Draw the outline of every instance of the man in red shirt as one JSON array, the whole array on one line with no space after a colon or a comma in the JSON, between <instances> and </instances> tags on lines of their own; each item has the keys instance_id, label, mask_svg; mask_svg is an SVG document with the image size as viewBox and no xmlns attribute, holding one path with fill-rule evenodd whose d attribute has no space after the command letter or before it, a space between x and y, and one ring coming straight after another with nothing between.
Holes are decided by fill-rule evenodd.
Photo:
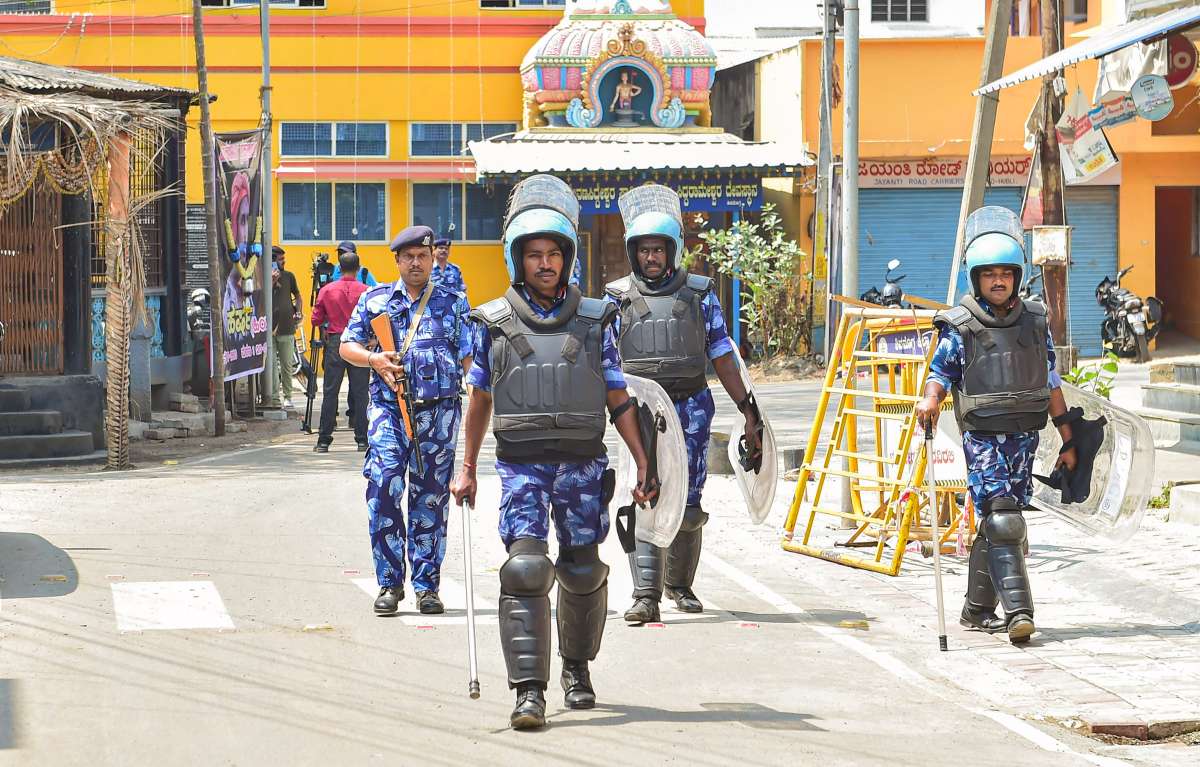
<instances>
[{"instance_id":1,"label":"man in red shirt","mask_svg":"<svg viewBox=\"0 0 1200 767\"><path fill-rule=\"evenodd\" d=\"M336 422L339 399L343 378L348 372L352 407L351 419L359 452L367 450L367 431L366 408L368 397L369 369L346 364L339 354L341 336L360 297L369 287L356 279L360 264L358 254L353 251L339 251L341 278L323 287L320 291L312 315L313 335L315 339L318 325L325 329L325 344L323 394L318 441L314 449L318 453L328 452Z\"/></svg>"}]
</instances>

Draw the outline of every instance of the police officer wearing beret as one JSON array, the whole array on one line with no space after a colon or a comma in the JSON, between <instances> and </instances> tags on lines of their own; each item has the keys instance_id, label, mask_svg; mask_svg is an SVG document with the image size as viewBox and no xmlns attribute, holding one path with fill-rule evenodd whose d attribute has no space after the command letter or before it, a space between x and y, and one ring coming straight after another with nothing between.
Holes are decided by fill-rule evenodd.
<instances>
[{"instance_id":1,"label":"police officer wearing beret","mask_svg":"<svg viewBox=\"0 0 1200 767\"><path fill-rule=\"evenodd\" d=\"M395 614L403 598L406 569L411 568L411 578L421 614L441 614L444 608L438 594L446 534L449 493L461 416L460 381L470 367L472 342L466 297L431 282L434 233L426 226L413 226L402 231L391 244L401 279L367 290L359 301L342 338L342 356L348 363L372 369L368 411L368 449L363 472L368 481L366 496L374 561L380 593L373 606L377 615ZM402 373L414 401L414 425L423 463L423 473L419 473L412 441L408 437L393 384ZM397 355L368 351L366 346L373 336L371 320L387 314L398 349ZM398 357L412 326L417 328L407 349ZM408 487L407 524L400 503Z\"/></svg>"},{"instance_id":2,"label":"police officer wearing beret","mask_svg":"<svg viewBox=\"0 0 1200 767\"><path fill-rule=\"evenodd\" d=\"M449 262L450 250L452 242L448 236L443 235L434 241L434 253L435 261L432 274L432 280L435 284L460 293L466 298L467 290L460 267Z\"/></svg>"}]
</instances>

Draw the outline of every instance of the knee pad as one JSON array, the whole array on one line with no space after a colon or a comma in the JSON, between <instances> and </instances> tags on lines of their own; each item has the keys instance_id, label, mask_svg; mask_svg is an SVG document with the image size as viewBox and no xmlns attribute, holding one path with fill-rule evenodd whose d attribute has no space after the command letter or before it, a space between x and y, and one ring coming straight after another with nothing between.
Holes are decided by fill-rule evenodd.
<instances>
[{"instance_id":1,"label":"knee pad","mask_svg":"<svg viewBox=\"0 0 1200 767\"><path fill-rule=\"evenodd\" d=\"M982 504L982 511L986 514L996 511L1005 512L1022 511L1022 506L1013 498L1004 496L990 499L986 501Z\"/></svg>"},{"instance_id":2,"label":"knee pad","mask_svg":"<svg viewBox=\"0 0 1200 767\"><path fill-rule=\"evenodd\" d=\"M588 595L594 593L606 583L609 568L600 560L598 545L593 544L579 547L562 547L554 567L560 588L577 595Z\"/></svg>"},{"instance_id":3,"label":"knee pad","mask_svg":"<svg viewBox=\"0 0 1200 767\"><path fill-rule=\"evenodd\" d=\"M1025 539L1026 531L1026 523L1020 511L1006 510L996 510L993 506L993 511L985 516L981 522L980 529L988 543L994 545L1014 545L1019 544Z\"/></svg>"},{"instance_id":4,"label":"knee pad","mask_svg":"<svg viewBox=\"0 0 1200 767\"><path fill-rule=\"evenodd\" d=\"M686 506L679 530L685 532L693 532L701 529L706 523L709 517L708 513L704 512L700 506Z\"/></svg>"},{"instance_id":5,"label":"knee pad","mask_svg":"<svg viewBox=\"0 0 1200 767\"><path fill-rule=\"evenodd\" d=\"M504 594L515 596L544 596L548 594L553 584L555 575L554 567L547 555L548 549L546 542L534 539L518 539L509 548L509 557L500 570L501 589Z\"/></svg>"}]
</instances>

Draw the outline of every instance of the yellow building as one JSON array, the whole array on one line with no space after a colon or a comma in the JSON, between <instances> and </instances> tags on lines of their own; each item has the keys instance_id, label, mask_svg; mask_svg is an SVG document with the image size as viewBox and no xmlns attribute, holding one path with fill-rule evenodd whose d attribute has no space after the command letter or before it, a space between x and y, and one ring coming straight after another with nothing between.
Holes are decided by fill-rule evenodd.
<instances>
[{"instance_id":1,"label":"yellow building","mask_svg":"<svg viewBox=\"0 0 1200 767\"><path fill-rule=\"evenodd\" d=\"M382 281L396 278L387 242L408 223L422 223L457 240L451 259L463 268L472 304L498 296L508 282L500 260L500 223L509 188L505 183L476 184L475 162L466 153L466 142L516 131L523 121L524 106L519 66L532 45L562 19L564 0L271 0L275 241L288 251L288 264L307 294L309 266L317 252L332 253L337 240L356 240L365 265ZM6 55L187 88L197 86L190 0L28 0L25 13L0 13L0 42ZM218 132L250 129L259 123L261 66L257 1L203 0L214 129ZM187 150L187 204L203 202L197 110L191 110ZM672 8L682 20L703 29L704 0L673 0ZM197 254L190 266L200 266L204 256Z\"/></svg>"},{"instance_id":2,"label":"yellow building","mask_svg":"<svg viewBox=\"0 0 1200 767\"><path fill-rule=\"evenodd\" d=\"M882 286L888 260L901 258L907 291L944 298L971 131L984 43L982 29L991 3L980 0L931 0L902 7L922 14L890 21L873 18L876 4L860 3L863 28L860 50L860 163L859 290ZM1200 276L1197 234L1200 230L1200 112L1195 78L1173 91L1175 109L1168 118L1153 123L1140 117L1105 131L1120 164L1113 170L1066 189L1067 217L1074 230L1070 296L1073 342L1088 356L1099 354L1102 311L1092 296L1099 279L1129 265L1135 267L1122 284L1144 296L1156 294L1166 302L1168 315L1178 330L1200 338L1200 306L1192 294ZM754 137L782 142L799 141L814 154L819 144L820 38L812 37L752 62L760 92ZM1037 97L1040 79L1000 91L987 202L1019 209L1030 166L1030 152L1024 148L1026 121ZM1066 45L1073 45L1125 20L1126 3L1113 0L1063 0ZM1015 0L1003 72L1011 73L1042 58L1038 0ZM806 252L812 252L811 221L814 200L811 179L799 185L790 220ZM1079 89L1091 105L1097 78L1098 62L1087 59L1065 70L1069 92ZM842 103L833 110L833 154L842 154ZM835 56L840 84L843 55L840 31ZM800 107L787 95L799 92Z\"/></svg>"}]
</instances>

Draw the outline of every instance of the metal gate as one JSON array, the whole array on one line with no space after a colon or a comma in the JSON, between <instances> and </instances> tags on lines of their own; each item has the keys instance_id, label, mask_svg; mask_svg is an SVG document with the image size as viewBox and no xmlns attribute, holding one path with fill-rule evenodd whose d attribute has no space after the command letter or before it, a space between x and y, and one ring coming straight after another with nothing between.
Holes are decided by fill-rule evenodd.
<instances>
[{"instance_id":1,"label":"metal gate","mask_svg":"<svg viewBox=\"0 0 1200 767\"><path fill-rule=\"evenodd\" d=\"M43 183L36 183L25 195L0 212L0 319L6 330L0 344L0 374L56 375L63 373L63 266L61 222L61 196Z\"/></svg>"}]
</instances>

